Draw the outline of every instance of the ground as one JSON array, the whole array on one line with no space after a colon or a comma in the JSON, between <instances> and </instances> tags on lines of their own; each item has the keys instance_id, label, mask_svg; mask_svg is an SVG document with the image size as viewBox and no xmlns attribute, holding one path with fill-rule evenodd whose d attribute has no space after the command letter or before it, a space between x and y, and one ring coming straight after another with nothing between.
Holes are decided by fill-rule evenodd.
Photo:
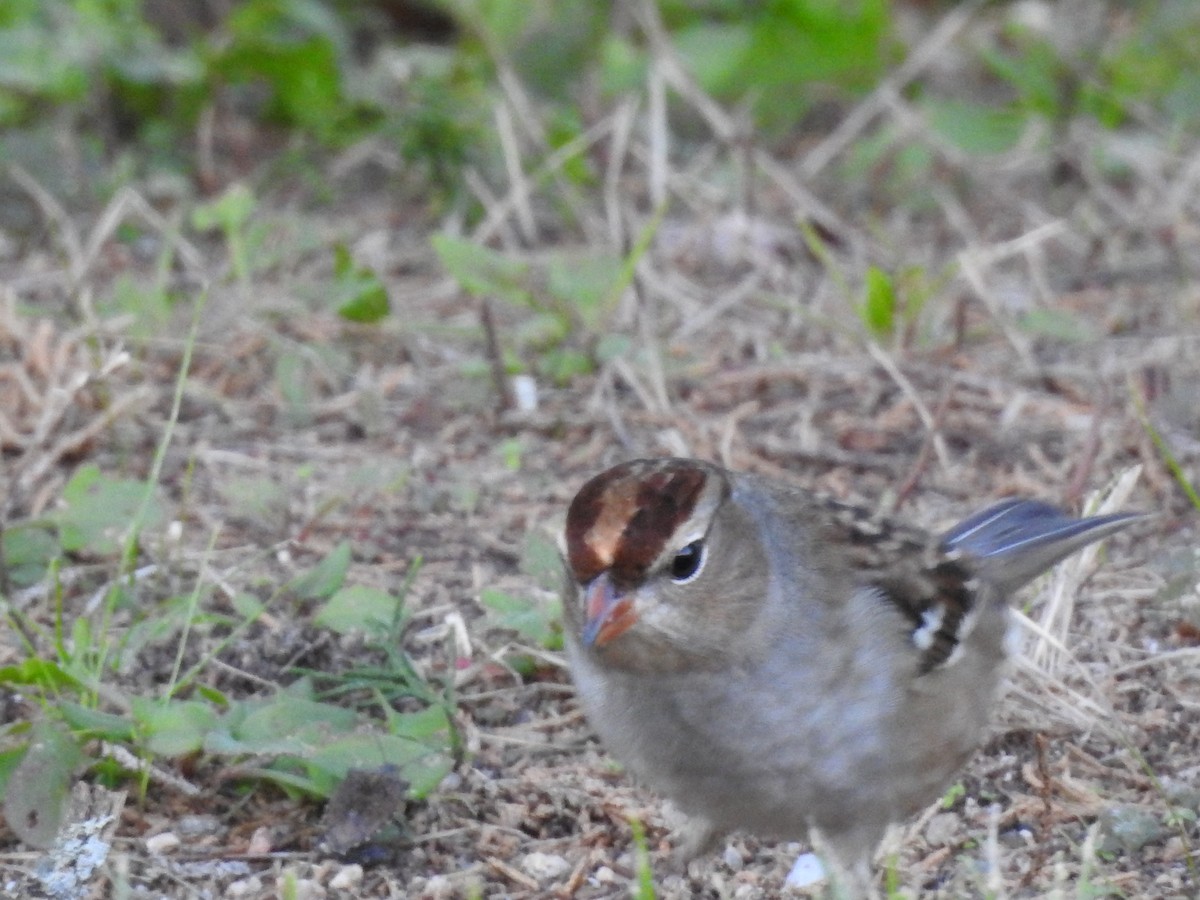
<instances>
[{"instance_id":1,"label":"ground","mask_svg":"<svg viewBox=\"0 0 1200 900\"><path fill-rule=\"evenodd\" d=\"M1021 607L1067 645L1032 635L985 745L947 797L896 831L879 865L898 894L916 897L1193 897L1200 786L1200 617L1195 570L1196 521L1181 484L1196 480L1197 214L1185 155L1129 151L1121 136L1077 123L1053 142L1024 144L1000 159L967 157L927 136L905 136L935 160L916 183L906 182L886 155L858 182L806 162L839 150L823 144L757 150L672 144L665 186L641 143L624 161L599 153L591 161L616 187L581 195L497 184L478 223L434 215L378 146L334 160L325 174L335 198L321 200L240 157L228 172L260 185L257 216L264 229L248 282L229 272L223 243L170 223L182 198L138 184L103 207L65 209L35 174L18 177L32 225L7 232L0 263L7 525L47 515L80 465L143 479L164 436L193 313L200 309L192 356L157 483L168 517L140 539L138 602L149 610L202 584L201 609L219 619L245 594L272 605L238 634L198 620L182 665L202 664L200 682L233 698L268 694L306 670L347 672L375 650L311 623L317 604L277 591L348 540L352 553L348 582L397 592L416 558L403 643L420 675L454 685L461 758L434 792L401 805L394 834L329 853L335 822L319 799L285 791L213 756L158 757L143 785L130 780L90 895L161 896L626 897L638 878L631 820L643 823L658 897L776 897L801 846L739 836L683 876L670 873L670 812L613 764L579 712L561 653L506 628L479 600L485 588L550 605L555 592L527 563L530 545L553 541L571 495L588 476L625 457L684 453L783 478L938 528L1011 493L1044 498L1076 510L1125 474L1123 507L1157 514L1089 560L1028 590ZM628 287L601 315L548 342L529 336L535 309L473 294L443 268L429 238L455 231L534 267L626 253L651 234ZM60 591L26 590L12 598L30 620L52 631L59 601L73 620L113 576L113 560L74 555L63 562ZM333 245L340 242L387 287L392 314L373 326L346 322L329 303ZM124 285L152 282L165 247L178 240L168 279L182 301L165 310L151 333L104 302ZM891 273L912 320L886 334L869 330L860 307L868 264ZM147 696L174 676L178 641L147 641L133 666L111 676L121 693ZM29 875L43 854L0 829L0 879L16 892L42 890ZM518 407L496 363L534 378L537 400ZM564 346L590 362L588 370L557 380L546 360ZM30 696L6 692L5 722L39 718ZM30 653L13 630L0 635L0 665L16 665ZM1095 169L1097 146L1121 160L1120 178ZM139 609L122 608L108 625L120 631L139 621ZM903 101L895 98L877 116L903 124ZM624 337L619 353L601 352L600 337ZM553 287L538 283L532 293L553 308ZM366 783L362 808L390 782ZM653 210L660 189L669 197L661 222ZM136 242L120 238L126 222L141 229ZM571 197L569 217L550 201Z\"/></svg>"}]
</instances>

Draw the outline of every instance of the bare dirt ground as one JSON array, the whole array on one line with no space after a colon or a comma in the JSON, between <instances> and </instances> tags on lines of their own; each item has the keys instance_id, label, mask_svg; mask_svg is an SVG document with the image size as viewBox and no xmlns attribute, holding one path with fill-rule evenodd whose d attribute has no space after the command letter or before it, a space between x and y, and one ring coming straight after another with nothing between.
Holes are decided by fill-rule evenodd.
<instances>
[{"instance_id":1,"label":"bare dirt ground","mask_svg":"<svg viewBox=\"0 0 1200 900\"><path fill-rule=\"evenodd\" d=\"M530 532L553 534L576 487L599 468L635 455L690 454L781 477L940 527L1008 493L1046 498L1071 507L1130 467L1143 467L1128 506L1161 515L1116 541L1086 573L1066 640L1072 656L1051 677L1020 668L990 737L947 802L899 829L886 860L898 890L913 897L1193 897L1200 786L1200 616L1195 587L1196 518L1144 422L1149 421L1194 483L1197 464L1199 206L1191 159L1149 138L1133 153L1118 135L1078 126L1050 141L980 160L927 141L934 163L917 183L905 183L887 155L857 183L831 167L805 171L813 146L747 153L716 142L671 148L667 212L628 292L600 330L629 337L629 352L561 385L541 377L536 410L506 409L491 375L480 305L441 270L427 240L445 223L423 212L402 178L364 157L329 169L336 201L316 204L297 186L263 188L259 216L269 234L249 292L224 277L222 247L190 234L196 268L178 263L178 285L191 296L153 336L90 317L86 301L149 274L153 261L118 241L99 208L70 210L59 223L47 198L30 202L40 226L4 249L0 362L31 385L25 420L7 416L16 433L34 434L61 372L80 366L94 374L45 436L7 449L10 483L22 485L7 515L20 519L53 505L69 473L84 461L141 478L161 436L199 278L211 280L177 428L160 482L180 531L175 545L145 534L142 552L162 567L141 591L166 598L203 573L214 612L243 592L263 597L349 539L354 582L396 590L415 557L424 561L409 594L408 652L431 677L445 677L443 649L456 613L467 626L454 673L466 757L435 793L406 805L400 833L365 856L339 860L319 851L322 806L242 781L207 758L155 762L175 780L155 777L125 804L94 897L123 884L131 896L625 897L636 879L630 818L644 822L660 897L776 897L800 847L739 837L685 877L669 874L670 830L659 800L626 779L599 747L576 706L560 654L526 647L536 664L521 676L506 664L517 640L488 617L478 598L483 587L545 597L519 560ZM519 190L497 185L484 223L466 232L521 259L577 254L635 236L651 220L656 176L637 136L628 157L594 156L610 187L580 200L569 228L543 193L523 207ZM362 649L311 628L303 604L288 603L218 654L204 681L236 697L292 682L297 667L339 671ZM907 338L870 349L855 307L867 264L911 269L930 293ZM394 313L377 327L346 324L320 301L336 240L382 276ZM498 343L536 374L539 352L520 337L529 311L491 301ZM39 855L0 830L0 876L18 895ZM81 610L96 588L98 561L74 560L62 603ZM170 676L174 644L128 677L149 687ZM4 698L7 722L35 715L19 695ZM1119 175L1095 169L1099 144L1122 160ZM14 635L0 637L0 665L20 659ZM254 503L237 486L266 482L278 489ZM27 613L50 626L54 604L43 597ZM1051 590L1043 583L1026 598L1033 617ZM123 347L132 357L101 376L102 363ZM167 832L181 842L162 853L152 839ZM904 123L898 100L882 121ZM63 235L83 236L76 256ZM595 333L569 337L584 349Z\"/></svg>"}]
</instances>

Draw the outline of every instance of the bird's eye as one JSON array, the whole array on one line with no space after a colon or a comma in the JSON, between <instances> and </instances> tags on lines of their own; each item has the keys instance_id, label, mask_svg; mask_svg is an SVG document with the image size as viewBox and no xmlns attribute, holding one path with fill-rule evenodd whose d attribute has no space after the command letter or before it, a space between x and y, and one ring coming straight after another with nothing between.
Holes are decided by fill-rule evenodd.
<instances>
[{"instance_id":1,"label":"bird's eye","mask_svg":"<svg viewBox=\"0 0 1200 900\"><path fill-rule=\"evenodd\" d=\"M703 565L705 556L703 540L695 540L687 545L678 552L673 559L670 566L670 575L673 581L680 584L685 584L697 577Z\"/></svg>"}]
</instances>

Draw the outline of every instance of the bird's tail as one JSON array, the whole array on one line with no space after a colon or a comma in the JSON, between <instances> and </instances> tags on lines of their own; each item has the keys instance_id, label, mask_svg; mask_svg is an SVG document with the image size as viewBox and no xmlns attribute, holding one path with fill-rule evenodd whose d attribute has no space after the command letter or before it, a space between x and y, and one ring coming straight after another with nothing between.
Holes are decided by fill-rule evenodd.
<instances>
[{"instance_id":1,"label":"bird's tail","mask_svg":"<svg viewBox=\"0 0 1200 900\"><path fill-rule=\"evenodd\" d=\"M1080 519L1069 515L1048 503L1010 498L971 516L949 529L941 538L944 550L964 552L976 560L981 574L1007 594L1019 588L1066 557L1092 542L1105 537L1146 516L1139 513L1121 513Z\"/></svg>"}]
</instances>

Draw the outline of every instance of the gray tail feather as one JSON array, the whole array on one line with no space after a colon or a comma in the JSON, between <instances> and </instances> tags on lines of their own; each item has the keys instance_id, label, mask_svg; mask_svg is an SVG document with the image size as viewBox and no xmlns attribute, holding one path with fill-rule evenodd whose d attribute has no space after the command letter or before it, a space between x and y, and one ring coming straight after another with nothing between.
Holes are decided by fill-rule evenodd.
<instances>
[{"instance_id":1,"label":"gray tail feather","mask_svg":"<svg viewBox=\"0 0 1200 900\"><path fill-rule=\"evenodd\" d=\"M960 551L977 559L982 574L1006 593L1015 590L1087 544L1105 537L1146 516L1139 513L1122 513L1081 519L1073 517L1049 504L1038 501L1011 499L999 503L969 517L946 532L942 538L942 547L948 551Z\"/></svg>"}]
</instances>

